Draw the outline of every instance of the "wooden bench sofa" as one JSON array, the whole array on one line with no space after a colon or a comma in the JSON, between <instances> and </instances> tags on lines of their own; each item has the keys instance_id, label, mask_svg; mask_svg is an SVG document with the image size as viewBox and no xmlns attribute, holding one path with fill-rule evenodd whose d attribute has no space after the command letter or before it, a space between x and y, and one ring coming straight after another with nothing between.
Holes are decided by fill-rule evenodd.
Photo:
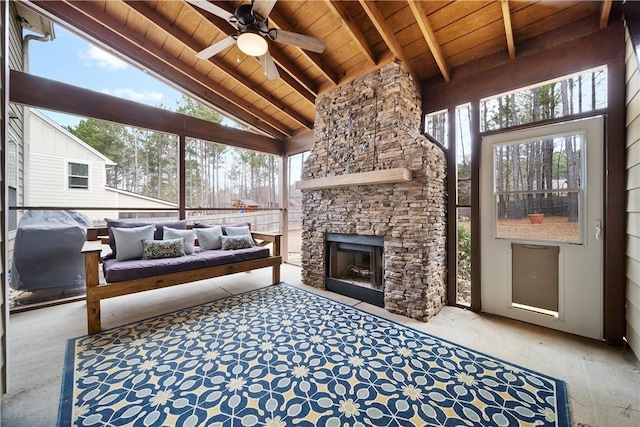
<instances>
[{"instance_id":1,"label":"wooden bench sofa","mask_svg":"<svg viewBox=\"0 0 640 427\"><path fill-rule=\"evenodd\" d=\"M120 281L109 283L100 281L100 268L103 261L101 254L104 244L109 244L109 236L107 227L100 228L88 228L87 233L87 240L84 244L82 250L85 260L87 321L89 334L93 334L101 331L101 313L100 302L104 299L156 289L242 272L268 267L272 267L272 284L280 283L280 267L282 263L281 250L281 234L251 232L257 246L263 247L272 244L271 251L265 250L266 256L260 258L243 261L236 261L213 266Z\"/></svg>"}]
</instances>

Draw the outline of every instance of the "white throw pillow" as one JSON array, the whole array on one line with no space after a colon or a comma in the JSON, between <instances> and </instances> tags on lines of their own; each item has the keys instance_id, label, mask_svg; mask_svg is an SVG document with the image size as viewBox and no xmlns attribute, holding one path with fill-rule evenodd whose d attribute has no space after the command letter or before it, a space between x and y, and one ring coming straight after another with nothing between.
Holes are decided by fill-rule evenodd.
<instances>
[{"instance_id":1,"label":"white throw pillow","mask_svg":"<svg viewBox=\"0 0 640 427\"><path fill-rule=\"evenodd\" d=\"M248 236L252 246L255 246L255 242L254 242L252 237L251 232L248 226L240 226L236 227L225 227L225 231L227 236Z\"/></svg>"},{"instance_id":2,"label":"white throw pillow","mask_svg":"<svg viewBox=\"0 0 640 427\"><path fill-rule=\"evenodd\" d=\"M195 230L179 230L164 226L163 233L163 240L170 240L179 238L183 238L184 252L187 255L193 254L195 248L195 244L196 234Z\"/></svg>"},{"instance_id":3,"label":"white throw pillow","mask_svg":"<svg viewBox=\"0 0 640 427\"><path fill-rule=\"evenodd\" d=\"M121 261L131 259L138 259L142 258L143 252L142 240L154 240L155 227L154 223L146 226L129 228L112 228L115 241L116 253L116 259Z\"/></svg>"},{"instance_id":4,"label":"white throw pillow","mask_svg":"<svg viewBox=\"0 0 640 427\"><path fill-rule=\"evenodd\" d=\"M221 236L222 238L222 230L221 226L217 225L212 227L202 228L195 228L197 238L200 246L202 250L208 250L221 249L222 245Z\"/></svg>"}]
</instances>

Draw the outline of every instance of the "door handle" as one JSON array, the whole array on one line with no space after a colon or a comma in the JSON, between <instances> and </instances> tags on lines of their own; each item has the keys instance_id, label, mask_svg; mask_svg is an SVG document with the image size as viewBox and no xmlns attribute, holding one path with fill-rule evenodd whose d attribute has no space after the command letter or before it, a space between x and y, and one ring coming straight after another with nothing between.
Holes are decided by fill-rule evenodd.
<instances>
[{"instance_id":1,"label":"door handle","mask_svg":"<svg viewBox=\"0 0 640 427\"><path fill-rule=\"evenodd\" d=\"M596 240L601 240L602 236L602 227L601 220L598 219L594 221L594 235Z\"/></svg>"}]
</instances>

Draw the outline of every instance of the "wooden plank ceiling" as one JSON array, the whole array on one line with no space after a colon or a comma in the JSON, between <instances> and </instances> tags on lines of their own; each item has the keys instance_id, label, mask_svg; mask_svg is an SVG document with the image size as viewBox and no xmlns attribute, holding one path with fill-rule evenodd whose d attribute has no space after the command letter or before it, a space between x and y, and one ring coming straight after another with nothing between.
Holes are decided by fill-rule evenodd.
<instances>
[{"instance_id":1,"label":"wooden plank ceiling","mask_svg":"<svg viewBox=\"0 0 640 427\"><path fill-rule=\"evenodd\" d=\"M209 59L198 59L195 54L215 42L238 33L229 22L183 0L124 1L120 0L70 1L33 1L22 3L32 6L49 17L180 88L194 97L247 125L276 139L285 140L313 129L316 96L379 68L394 60L402 60L418 85L427 81L456 79L456 68L491 55L504 55L505 60L517 58L519 44L580 21L599 23L601 29L607 25L612 1L415 1L295 1L279 0L269 15L269 27L300 33L325 40L325 51L320 54L269 40L269 51L278 68L280 78L268 80L258 58L243 55L234 44ZM230 14L244 2L232 1L211 1Z\"/></svg>"}]
</instances>

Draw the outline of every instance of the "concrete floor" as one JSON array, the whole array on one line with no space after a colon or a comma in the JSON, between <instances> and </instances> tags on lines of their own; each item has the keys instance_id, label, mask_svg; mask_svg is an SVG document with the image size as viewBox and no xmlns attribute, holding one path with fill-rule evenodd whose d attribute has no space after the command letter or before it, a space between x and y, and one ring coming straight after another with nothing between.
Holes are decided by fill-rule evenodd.
<instances>
[{"instance_id":1,"label":"concrete floor","mask_svg":"<svg viewBox=\"0 0 640 427\"><path fill-rule=\"evenodd\" d=\"M380 308L332 293L310 289L301 284L300 268L284 264L282 277L284 282L314 291L373 313L507 361L565 380L567 384L572 424L603 427L640 426L640 365L635 357L623 349L610 347L602 343L490 315L478 314L458 308L446 307L434 318L427 323L419 322L389 313ZM56 425L65 347L67 339L86 334L85 303L82 301L11 315L8 332L8 369L9 393L2 398L1 423L6 426L48 427ZM103 328L109 328L259 287L270 281L270 269L256 271L102 301Z\"/></svg>"}]
</instances>

